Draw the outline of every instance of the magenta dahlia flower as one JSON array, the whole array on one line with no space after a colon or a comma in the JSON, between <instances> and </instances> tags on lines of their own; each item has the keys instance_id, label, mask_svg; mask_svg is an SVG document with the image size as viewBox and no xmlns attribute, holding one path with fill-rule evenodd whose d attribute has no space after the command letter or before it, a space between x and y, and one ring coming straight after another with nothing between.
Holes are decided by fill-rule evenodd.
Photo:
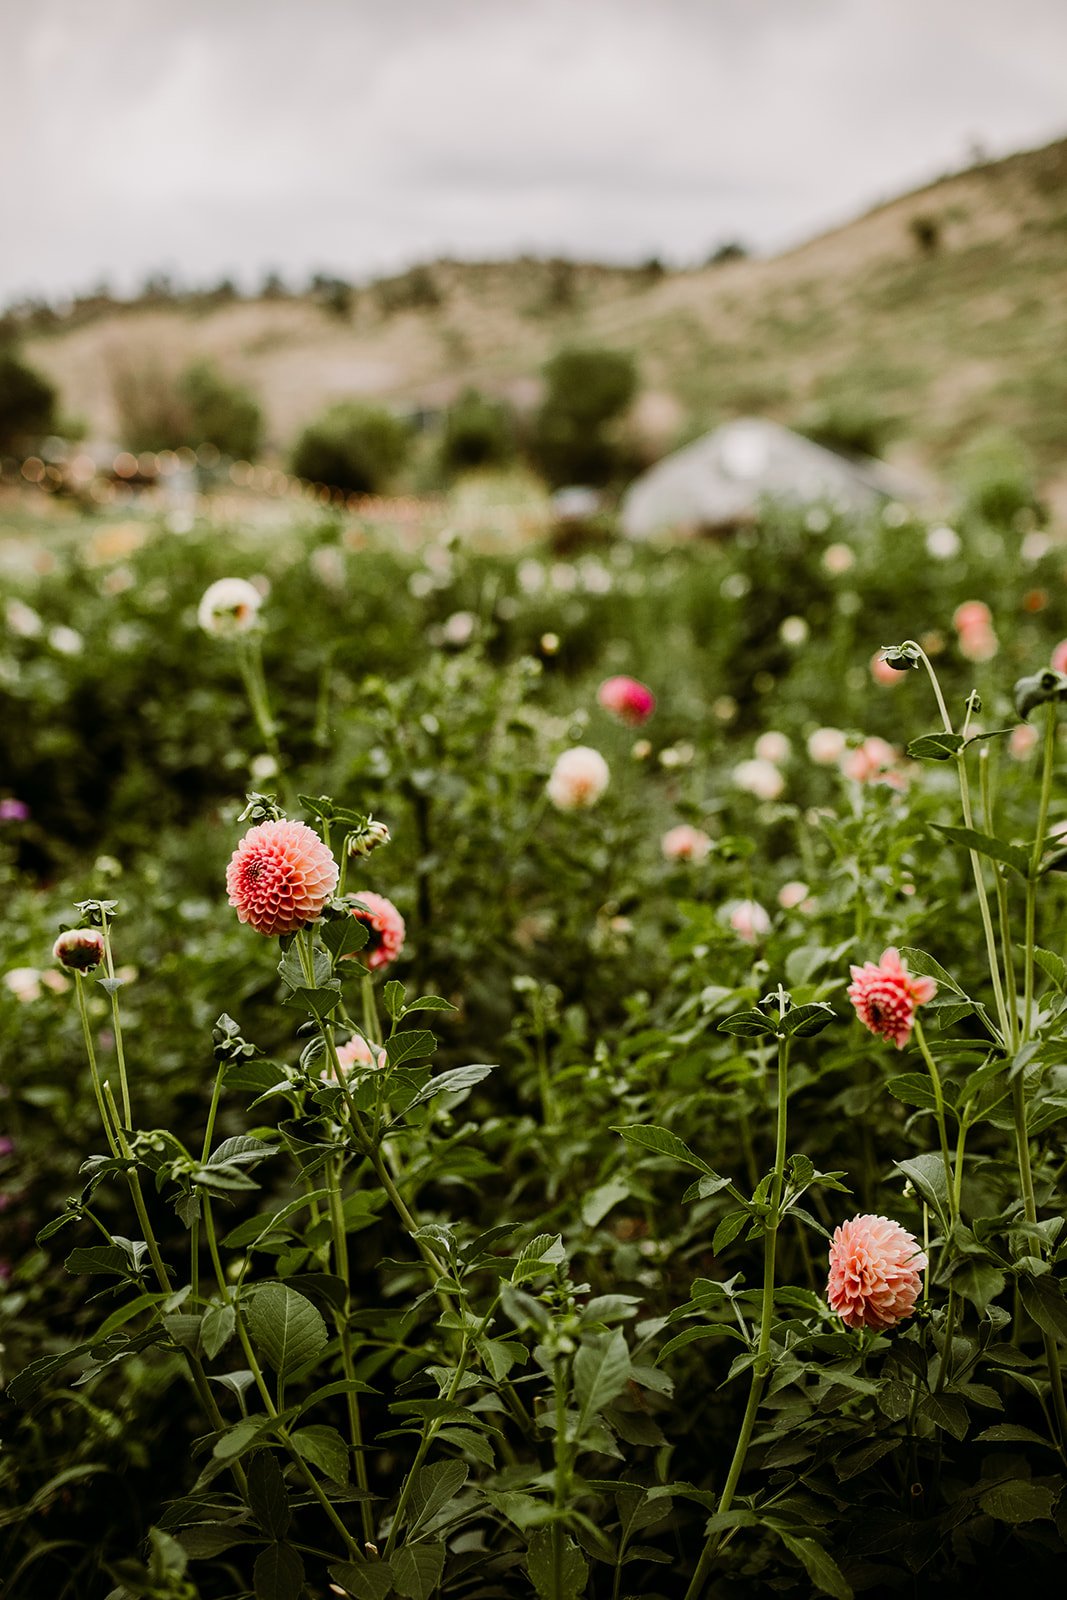
<instances>
[{"instance_id":1,"label":"magenta dahlia flower","mask_svg":"<svg viewBox=\"0 0 1067 1600\"><path fill-rule=\"evenodd\" d=\"M237 911L238 918L269 938L295 932L317 919L336 888L340 871L330 850L310 827L299 821L284 819L254 825L240 842L227 867L226 880L229 902Z\"/></svg>"},{"instance_id":2,"label":"magenta dahlia flower","mask_svg":"<svg viewBox=\"0 0 1067 1600\"><path fill-rule=\"evenodd\" d=\"M611 677L602 682L597 692L597 699L602 708L631 726L641 725L649 719L655 710L656 700L652 691L640 681L625 675Z\"/></svg>"},{"instance_id":3,"label":"magenta dahlia flower","mask_svg":"<svg viewBox=\"0 0 1067 1600\"><path fill-rule=\"evenodd\" d=\"M932 1000L937 988L936 981L928 977L912 977L902 962L897 949L890 947L884 951L879 963L866 962L862 967L852 965L850 971L853 981L846 991L861 1021L873 1033L894 1043L899 1050L909 1041L918 1006Z\"/></svg>"},{"instance_id":4,"label":"magenta dahlia flower","mask_svg":"<svg viewBox=\"0 0 1067 1600\"><path fill-rule=\"evenodd\" d=\"M869 1327L880 1331L891 1328L911 1315L922 1287L921 1275L928 1263L914 1236L896 1222L878 1215L862 1214L840 1225L833 1234L829 1252L828 1302L850 1329Z\"/></svg>"}]
</instances>

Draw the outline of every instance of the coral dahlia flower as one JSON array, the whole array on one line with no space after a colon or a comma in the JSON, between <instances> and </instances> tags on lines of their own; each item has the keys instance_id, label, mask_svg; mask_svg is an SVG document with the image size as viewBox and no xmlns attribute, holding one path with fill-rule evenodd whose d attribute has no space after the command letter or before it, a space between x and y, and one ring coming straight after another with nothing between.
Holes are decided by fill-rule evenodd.
<instances>
[{"instance_id":1,"label":"coral dahlia flower","mask_svg":"<svg viewBox=\"0 0 1067 1600\"><path fill-rule=\"evenodd\" d=\"M404 944L406 929L404 919L393 903L383 896L370 891L361 891L354 897L360 904L350 904L351 914L369 929L369 942L349 959L356 959L373 971L390 964L399 956Z\"/></svg>"},{"instance_id":2,"label":"coral dahlia flower","mask_svg":"<svg viewBox=\"0 0 1067 1600\"><path fill-rule=\"evenodd\" d=\"M229 903L236 909L239 920L270 938L295 932L317 919L337 886L339 870L332 853L315 832L303 822L285 819L254 825L241 840L228 865L226 875Z\"/></svg>"},{"instance_id":3,"label":"coral dahlia flower","mask_svg":"<svg viewBox=\"0 0 1067 1600\"><path fill-rule=\"evenodd\" d=\"M896 948L890 947L884 951L879 963L866 962L862 967L852 965L850 971L853 981L846 991L861 1021L872 1033L893 1042L899 1050L909 1041L917 1007L933 998L937 988L936 981L928 977L912 977L907 971Z\"/></svg>"},{"instance_id":4,"label":"coral dahlia flower","mask_svg":"<svg viewBox=\"0 0 1067 1600\"><path fill-rule=\"evenodd\" d=\"M890 1329L911 1315L921 1289L921 1275L928 1263L914 1236L896 1222L878 1215L862 1214L838 1226L832 1238L829 1253L828 1303L850 1329L871 1328L878 1330Z\"/></svg>"},{"instance_id":5,"label":"coral dahlia flower","mask_svg":"<svg viewBox=\"0 0 1067 1600\"><path fill-rule=\"evenodd\" d=\"M602 682L597 692L597 699L602 708L631 726L641 725L653 714L656 704L655 694L645 685L630 676L621 675L608 678Z\"/></svg>"}]
</instances>

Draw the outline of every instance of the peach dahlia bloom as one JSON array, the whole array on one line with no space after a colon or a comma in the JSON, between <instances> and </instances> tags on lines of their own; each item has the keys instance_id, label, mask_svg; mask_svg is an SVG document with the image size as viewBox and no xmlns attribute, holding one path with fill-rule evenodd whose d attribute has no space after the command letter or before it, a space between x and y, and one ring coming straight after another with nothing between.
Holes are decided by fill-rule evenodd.
<instances>
[{"instance_id":1,"label":"peach dahlia bloom","mask_svg":"<svg viewBox=\"0 0 1067 1600\"><path fill-rule=\"evenodd\" d=\"M237 911L238 918L269 938L292 933L316 920L336 889L339 874L337 863L329 849L310 827L299 821L284 819L254 825L239 843L227 867L226 880L229 902Z\"/></svg>"},{"instance_id":2,"label":"peach dahlia bloom","mask_svg":"<svg viewBox=\"0 0 1067 1600\"><path fill-rule=\"evenodd\" d=\"M406 926L401 914L392 902L385 897L370 891L361 891L353 898L361 903L350 905L351 914L369 929L368 943L350 958L359 961L372 971L390 964L399 956L404 945Z\"/></svg>"},{"instance_id":3,"label":"peach dahlia bloom","mask_svg":"<svg viewBox=\"0 0 1067 1600\"><path fill-rule=\"evenodd\" d=\"M625 723L634 726L643 724L654 713L656 702L654 694L646 685L629 676L621 675L608 678L602 682L597 692L598 704Z\"/></svg>"},{"instance_id":4,"label":"peach dahlia bloom","mask_svg":"<svg viewBox=\"0 0 1067 1600\"><path fill-rule=\"evenodd\" d=\"M921 1275L928 1263L914 1236L894 1221L878 1215L862 1214L838 1226L832 1238L829 1253L828 1303L850 1329L871 1328L884 1331L911 1316L922 1287Z\"/></svg>"},{"instance_id":5,"label":"peach dahlia bloom","mask_svg":"<svg viewBox=\"0 0 1067 1600\"><path fill-rule=\"evenodd\" d=\"M665 859L672 862L686 861L699 864L706 860L711 850L712 842L709 836L702 830L688 824L680 824L664 833L661 840L661 850Z\"/></svg>"},{"instance_id":6,"label":"peach dahlia bloom","mask_svg":"<svg viewBox=\"0 0 1067 1600\"><path fill-rule=\"evenodd\" d=\"M912 977L903 964L896 948L890 947L883 952L880 962L849 967L853 982L846 991L861 1021L874 1034L891 1041L900 1049L909 1041L917 1007L933 998L937 988L936 981L928 977Z\"/></svg>"}]
</instances>

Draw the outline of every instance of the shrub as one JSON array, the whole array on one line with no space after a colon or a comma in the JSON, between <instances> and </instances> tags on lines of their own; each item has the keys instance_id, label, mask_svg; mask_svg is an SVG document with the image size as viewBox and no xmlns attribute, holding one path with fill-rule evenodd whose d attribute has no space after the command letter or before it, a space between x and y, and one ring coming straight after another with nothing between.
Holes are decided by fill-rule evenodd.
<instances>
[{"instance_id":1,"label":"shrub","mask_svg":"<svg viewBox=\"0 0 1067 1600\"><path fill-rule=\"evenodd\" d=\"M176 378L155 358L138 362L120 362L113 370L112 381L122 443L133 452L154 451L212 443L223 453L244 459L259 453L263 419L257 402L247 390L226 380L209 362L194 363Z\"/></svg>"},{"instance_id":2,"label":"shrub","mask_svg":"<svg viewBox=\"0 0 1067 1600\"><path fill-rule=\"evenodd\" d=\"M533 450L535 460L550 482L556 485L578 482L602 483L608 481L618 469L620 458L617 445L606 430L630 404L638 387L637 371L632 357L626 353L594 348L573 348L560 351L546 366L547 391L534 425Z\"/></svg>"},{"instance_id":3,"label":"shrub","mask_svg":"<svg viewBox=\"0 0 1067 1600\"><path fill-rule=\"evenodd\" d=\"M52 385L31 367L24 363L13 349L0 349L0 450L19 450L50 431L54 424L56 392Z\"/></svg>"},{"instance_id":4,"label":"shrub","mask_svg":"<svg viewBox=\"0 0 1067 1600\"><path fill-rule=\"evenodd\" d=\"M490 398L469 387L447 411L440 451L441 466L445 471L454 473L474 468L504 464L513 457L515 445L513 423L509 408L502 402Z\"/></svg>"},{"instance_id":5,"label":"shrub","mask_svg":"<svg viewBox=\"0 0 1067 1600\"><path fill-rule=\"evenodd\" d=\"M357 402L346 401L335 404L306 428L296 443L291 459L292 471L298 476L352 493L378 493L386 487L404 463L408 453L409 435L405 424L385 408Z\"/></svg>"},{"instance_id":6,"label":"shrub","mask_svg":"<svg viewBox=\"0 0 1067 1600\"><path fill-rule=\"evenodd\" d=\"M957 473L963 492L966 512L997 527L1009 528L1020 514L1041 516L1044 512L1035 487L1032 463L1022 444L1011 435L991 432L977 438L960 456Z\"/></svg>"},{"instance_id":7,"label":"shrub","mask_svg":"<svg viewBox=\"0 0 1067 1600\"><path fill-rule=\"evenodd\" d=\"M798 431L813 441L848 457L877 457L882 454L893 430L892 420L858 398L829 400L814 408L799 424Z\"/></svg>"}]
</instances>

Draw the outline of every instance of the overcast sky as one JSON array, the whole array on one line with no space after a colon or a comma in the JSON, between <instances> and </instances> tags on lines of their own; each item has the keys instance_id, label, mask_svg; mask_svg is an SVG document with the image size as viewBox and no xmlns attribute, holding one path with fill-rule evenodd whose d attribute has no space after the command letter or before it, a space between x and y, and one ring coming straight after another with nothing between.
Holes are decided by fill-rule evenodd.
<instances>
[{"instance_id":1,"label":"overcast sky","mask_svg":"<svg viewBox=\"0 0 1067 1600\"><path fill-rule=\"evenodd\" d=\"M1067 0L183 0L0 0L0 173L3 201L0 301L24 292L65 292L104 279L126 291L155 268L199 284L230 274L251 285L270 267L299 282L317 267L357 279L439 254L489 258L523 251L625 260L700 261L718 243L737 236L760 250L775 250L966 161L975 144L994 156L1067 134Z\"/></svg>"}]
</instances>

